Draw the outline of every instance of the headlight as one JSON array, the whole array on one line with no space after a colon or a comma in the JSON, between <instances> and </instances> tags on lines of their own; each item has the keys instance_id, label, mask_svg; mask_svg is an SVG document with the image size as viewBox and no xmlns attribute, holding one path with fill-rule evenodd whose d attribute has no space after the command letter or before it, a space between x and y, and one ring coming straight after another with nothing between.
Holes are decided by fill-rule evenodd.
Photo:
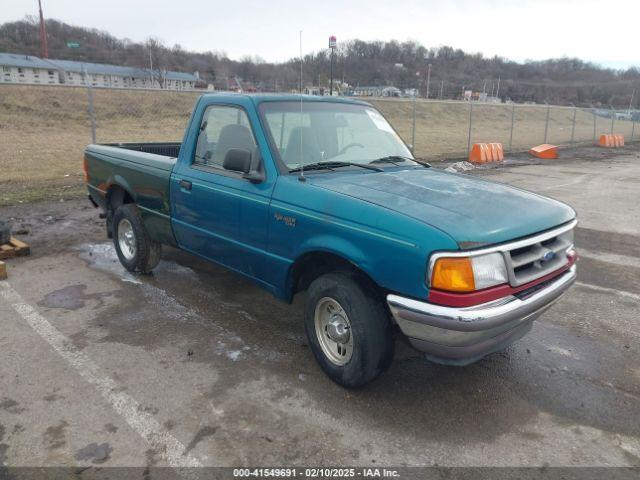
<instances>
[{"instance_id":1,"label":"headlight","mask_svg":"<svg viewBox=\"0 0 640 480\"><path fill-rule=\"evenodd\" d=\"M479 290L508 282L508 277L505 262L501 253L491 253L485 255L465 257L442 257L437 259L433 265L431 273L431 287L442 290L458 292L467 292Z\"/></svg>"}]
</instances>

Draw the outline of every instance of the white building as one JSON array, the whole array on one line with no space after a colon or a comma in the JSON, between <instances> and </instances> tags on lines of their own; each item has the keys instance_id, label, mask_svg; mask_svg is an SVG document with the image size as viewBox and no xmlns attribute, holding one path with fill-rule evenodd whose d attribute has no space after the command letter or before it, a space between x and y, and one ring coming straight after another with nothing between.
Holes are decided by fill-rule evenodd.
<instances>
[{"instance_id":1,"label":"white building","mask_svg":"<svg viewBox=\"0 0 640 480\"><path fill-rule=\"evenodd\" d=\"M154 70L153 73L148 69L101 64L80 62L64 60L49 60L60 72L60 83L71 85L85 85L90 84L97 87L118 88L161 88L175 90L193 89L198 78L197 74L191 74L179 72Z\"/></svg>"},{"instance_id":2,"label":"white building","mask_svg":"<svg viewBox=\"0 0 640 480\"><path fill-rule=\"evenodd\" d=\"M97 87L116 88L161 88L175 90L186 90L193 89L199 78L197 72L193 74L169 71L162 71L120 66L63 60L50 59L46 60L31 56L0 53L0 68L2 72L0 83L55 84L76 85L89 85Z\"/></svg>"},{"instance_id":3,"label":"white building","mask_svg":"<svg viewBox=\"0 0 640 480\"><path fill-rule=\"evenodd\" d=\"M367 86L361 87L359 86L354 88L354 95L357 96L387 97L398 97L402 96L402 92L397 87L391 86Z\"/></svg>"},{"instance_id":4,"label":"white building","mask_svg":"<svg viewBox=\"0 0 640 480\"><path fill-rule=\"evenodd\" d=\"M0 53L0 68L2 76L0 79L0 83L48 84L59 84L59 77L57 69L48 62L37 57L25 55Z\"/></svg>"}]
</instances>

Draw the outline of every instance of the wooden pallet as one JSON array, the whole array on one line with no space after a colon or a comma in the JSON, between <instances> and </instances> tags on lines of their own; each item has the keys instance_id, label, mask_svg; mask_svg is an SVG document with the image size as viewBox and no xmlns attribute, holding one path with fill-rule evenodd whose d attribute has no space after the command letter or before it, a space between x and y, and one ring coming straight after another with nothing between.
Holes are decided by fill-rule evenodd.
<instances>
[{"instance_id":1,"label":"wooden pallet","mask_svg":"<svg viewBox=\"0 0 640 480\"><path fill-rule=\"evenodd\" d=\"M4 260L16 256L26 256L30 254L30 249L29 245L19 240L14 237L11 237L10 242L6 244L0 245L0 260Z\"/></svg>"}]
</instances>

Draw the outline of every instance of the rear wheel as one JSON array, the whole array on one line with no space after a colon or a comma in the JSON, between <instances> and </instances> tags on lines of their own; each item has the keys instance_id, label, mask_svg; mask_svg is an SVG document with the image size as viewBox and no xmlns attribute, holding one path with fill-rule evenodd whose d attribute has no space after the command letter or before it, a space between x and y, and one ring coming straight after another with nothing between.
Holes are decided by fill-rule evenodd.
<instances>
[{"instance_id":1,"label":"rear wheel","mask_svg":"<svg viewBox=\"0 0 640 480\"><path fill-rule=\"evenodd\" d=\"M311 349L316 359L323 370L332 380L341 385L350 388L360 387L371 381L387 369L393 357L394 343L392 327L389 317L378 297L373 292L373 288L367 288L364 281L349 273L330 273L317 278L309 287L305 312L305 326Z\"/></svg>"},{"instance_id":2,"label":"rear wheel","mask_svg":"<svg viewBox=\"0 0 640 480\"><path fill-rule=\"evenodd\" d=\"M137 273L148 273L158 264L161 254L161 244L149 237L138 209L134 204L124 204L117 208L113 215L112 225L114 245L121 264L129 271Z\"/></svg>"}]
</instances>

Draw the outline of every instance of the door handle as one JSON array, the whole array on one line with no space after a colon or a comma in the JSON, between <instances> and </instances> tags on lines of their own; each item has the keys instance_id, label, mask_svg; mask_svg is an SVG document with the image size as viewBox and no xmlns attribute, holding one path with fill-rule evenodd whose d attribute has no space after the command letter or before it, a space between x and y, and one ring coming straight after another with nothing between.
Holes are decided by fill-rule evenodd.
<instances>
[{"instance_id":1,"label":"door handle","mask_svg":"<svg viewBox=\"0 0 640 480\"><path fill-rule=\"evenodd\" d=\"M179 183L180 187L187 190L191 190L192 188L192 182L190 181L184 180L180 180Z\"/></svg>"}]
</instances>

